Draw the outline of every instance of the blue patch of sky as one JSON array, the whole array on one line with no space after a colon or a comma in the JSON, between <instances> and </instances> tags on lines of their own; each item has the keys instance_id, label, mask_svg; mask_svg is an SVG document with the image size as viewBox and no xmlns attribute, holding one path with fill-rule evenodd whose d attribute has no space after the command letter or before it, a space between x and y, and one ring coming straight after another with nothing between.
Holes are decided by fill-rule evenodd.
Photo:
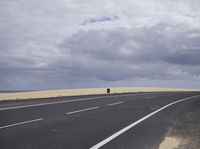
<instances>
[{"instance_id":1,"label":"blue patch of sky","mask_svg":"<svg viewBox=\"0 0 200 149\"><path fill-rule=\"evenodd\" d=\"M112 17L106 16L100 16L102 17L95 18L91 18L87 20L86 20L82 23L80 24L83 25L91 24L98 23L109 22L117 20L119 18L116 16L110 16Z\"/></svg>"}]
</instances>

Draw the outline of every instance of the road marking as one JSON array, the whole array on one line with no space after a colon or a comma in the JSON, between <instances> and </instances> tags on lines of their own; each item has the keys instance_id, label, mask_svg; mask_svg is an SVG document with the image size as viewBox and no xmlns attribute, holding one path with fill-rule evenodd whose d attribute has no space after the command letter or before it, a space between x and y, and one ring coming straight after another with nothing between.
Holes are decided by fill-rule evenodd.
<instances>
[{"instance_id":1,"label":"road marking","mask_svg":"<svg viewBox=\"0 0 200 149\"><path fill-rule=\"evenodd\" d=\"M154 96L150 96L145 98L147 98L148 99L156 97Z\"/></svg>"},{"instance_id":2,"label":"road marking","mask_svg":"<svg viewBox=\"0 0 200 149\"><path fill-rule=\"evenodd\" d=\"M121 104L125 102L118 102L109 104L107 105L110 106Z\"/></svg>"},{"instance_id":3,"label":"road marking","mask_svg":"<svg viewBox=\"0 0 200 149\"><path fill-rule=\"evenodd\" d=\"M110 136L99 143L90 148L91 149L97 149L103 146L120 135L127 131L133 127L137 125L150 117L163 110L177 103L185 101L193 98L200 97L200 95L196 95L198 96L187 97L189 98L184 98L179 100L166 105L166 106L163 107L147 115L133 123L124 128Z\"/></svg>"},{"instance_id":4,"label":"road marking","mask_svg":"<svg viewBox=\"0 0 200 149\"><path fill-rule=\"evenodd\" d=\"M91 110L99 108L100 107L94 107L90 108L84 109L79 110L66 113L67 114L72 114L82 112Z\"/></svg>"},{"instance_id":5,"label":"road marking","mask_svg":"<svg viewBox=\"0 0 200 149\"><path fill-rule=\"evenodd\" d=\"M11 127L25 124L30 123L37 122L38 121L42 121L43 119L41 117L40 119L36 119L22 122L8 125L5 126L1 126L0 129L3 129Z\"/></svg>"},{"instance_id":6,"label":"road marking","mask_svg":"<svg viewBox=\"0 0 200 149\"><path fill-rule=\"evenodd\" d=\"M17 109L31 107L43 106L47 105L51 105L65 103L73 102L82 101L92 100L97 99L106 98L121 97L130 96L139 95L143 95L154 94L152 93L141 93L143 94L137 93L139 94L135 94L121 95L112 95L106 96L94 97L86 98L76 99L63 101L51 102L46 103L34 104L21 106L17 106L4 108L0 108L0 111L8 110Z\"/></svg>"}]
</instances>

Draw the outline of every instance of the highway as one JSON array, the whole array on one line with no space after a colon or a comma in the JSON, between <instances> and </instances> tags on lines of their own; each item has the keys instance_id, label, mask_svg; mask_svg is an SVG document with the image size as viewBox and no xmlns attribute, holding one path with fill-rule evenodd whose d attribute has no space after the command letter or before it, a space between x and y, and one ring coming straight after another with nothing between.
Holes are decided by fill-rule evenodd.
<instances>
[{"instance_id":1,"label":"highway","mask_svg":"<svg viewBox=\"0 0 200 149\"><path fill-rule=\"evenodd\" d=\"M153 93L121 94L72 97L62 97L47 99L24 100L16 101L0 102L0 149L90 149L88 148L95 149L101 148L110 149L158 149L160 144L176 118L180 116L185 109L189 108L190 104L196 101L200 101L200 93L196 92L155 92Z\"/></svg>"}]
</instances>

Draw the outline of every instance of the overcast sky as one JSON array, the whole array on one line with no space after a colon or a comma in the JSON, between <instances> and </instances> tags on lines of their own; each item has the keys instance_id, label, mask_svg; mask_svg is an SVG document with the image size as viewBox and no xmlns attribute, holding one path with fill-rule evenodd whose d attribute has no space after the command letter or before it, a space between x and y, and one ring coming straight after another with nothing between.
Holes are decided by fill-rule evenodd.
<instances>
[{"instance_id":1,"label":"overcast sky","mask_svg":"<svg viewBox=\"0 0 200 149\"><path fill-rule=\"evenodd\" d=\"M200 0L97 0L0 0L0 90L29 90L52 89L94 87L121 86L168 87L191 88L200 88Z\"/></svg>"}]
</instances>

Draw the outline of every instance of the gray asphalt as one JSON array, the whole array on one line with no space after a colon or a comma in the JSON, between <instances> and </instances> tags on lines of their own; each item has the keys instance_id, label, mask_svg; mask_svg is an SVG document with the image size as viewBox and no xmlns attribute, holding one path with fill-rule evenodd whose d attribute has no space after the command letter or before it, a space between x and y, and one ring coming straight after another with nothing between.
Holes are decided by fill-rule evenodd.
<instances>
[{"instance_id":1,"label":"gray asphalt","mask_svg":"<svg viewBox=\"0 0 200 149\"><path fill-rule=\"evenodd\" d=\"M126 94L116 95L90 96L76 97L54 98L45 100L41 99L24 101L0 102L0 149L87 149L97 144L122 129L149 114L175 101L192 96L200 95L198 92L159 92L155 93ZM173 105L155 114L112 140L101 147L101 148L114 149L157 149L164 138L166 134L173 124L173 121L178 118L185 109L193 102L200 99L200 97L196 97Z\"/></svg>"}]
</instances>

